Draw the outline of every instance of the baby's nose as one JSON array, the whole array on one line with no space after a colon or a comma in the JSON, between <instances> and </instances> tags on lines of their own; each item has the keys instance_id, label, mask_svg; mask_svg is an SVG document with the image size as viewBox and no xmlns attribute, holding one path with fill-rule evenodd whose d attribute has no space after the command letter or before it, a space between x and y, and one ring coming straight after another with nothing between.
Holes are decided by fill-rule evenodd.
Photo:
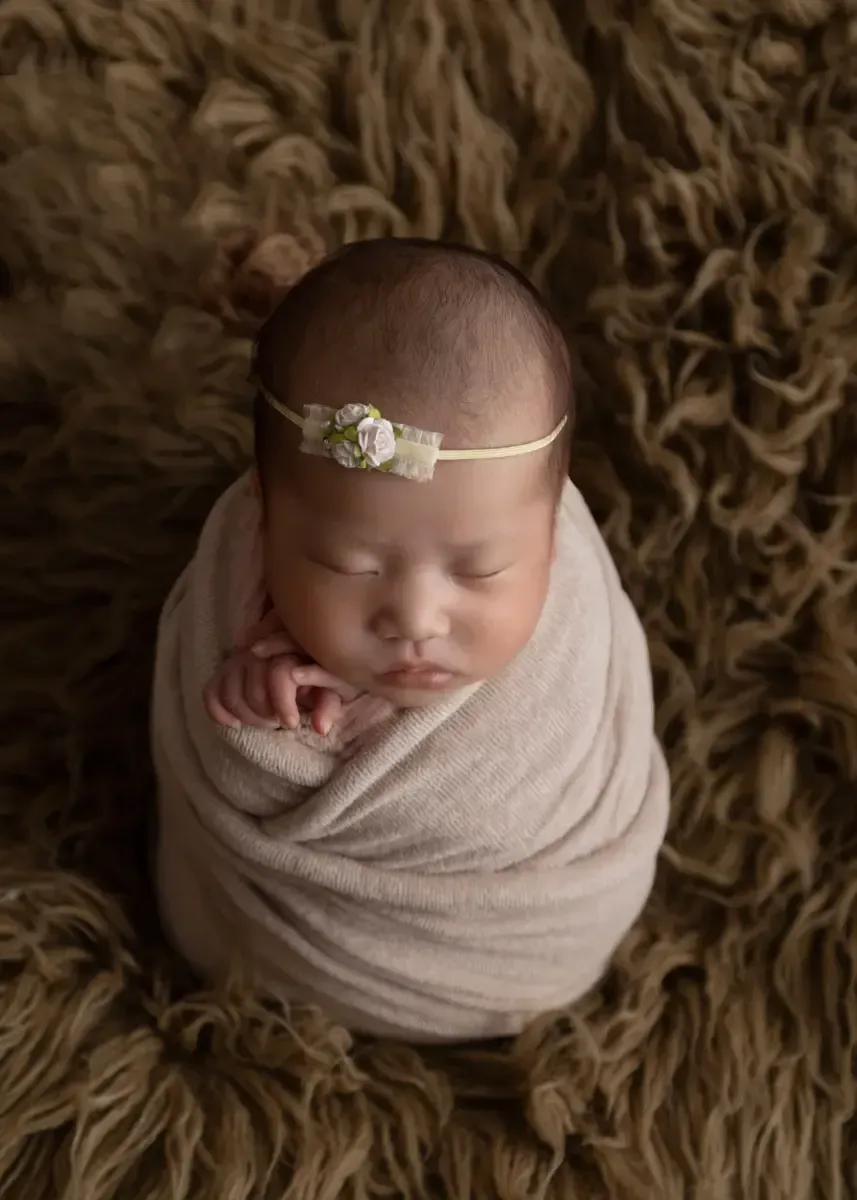
<instances>
[{"instance_id":1,"label":"baby's nose","mask_svg":"<svg viewBox=\"0 0 857 1200\"><path fill-rule=\"evenodd\" d=\"M412 585L397 587L390 595L387 602L378 613L375 624L378 635L386 640L395 640L416 644L447 636L451 627L447 605L440 590Z\"/></svg>"}]
</instances>

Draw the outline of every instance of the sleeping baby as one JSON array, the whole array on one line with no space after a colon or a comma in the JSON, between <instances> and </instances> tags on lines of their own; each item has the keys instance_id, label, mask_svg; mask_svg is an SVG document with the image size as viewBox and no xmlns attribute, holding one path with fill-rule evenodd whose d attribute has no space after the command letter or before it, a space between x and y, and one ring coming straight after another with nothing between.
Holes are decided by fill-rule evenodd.
<instances>
[{"instance_id":1,"label":"sleeping baby","mask_svg":"<svg viewBox=\"0 0 857 1200\"><path fill-rule=\"evenodd\" d=\"M536 290L510 265L473 249L413 239L384 239L348 245L299 280L265 325L256 343L255 469L221 496L204 526L195 555L166 601L159 629L153 705L153 747L159 786L158 894L167 934L200 974L211 977L237 970L287 1001L314 1004L356 1033L441 1043L513 1035L532 1019L567 1005L596 985L648 897L668 815L669 779L654 732L651 676L644 634L588 510L568 477L573 423L572 373L564 339Z\"/></svg>"}]
</instances>

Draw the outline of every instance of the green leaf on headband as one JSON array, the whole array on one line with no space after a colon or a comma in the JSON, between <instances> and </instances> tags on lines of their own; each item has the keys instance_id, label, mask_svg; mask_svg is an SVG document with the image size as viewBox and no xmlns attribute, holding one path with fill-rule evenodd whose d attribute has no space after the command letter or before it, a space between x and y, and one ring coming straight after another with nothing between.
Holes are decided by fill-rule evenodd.
<instances>
[{"instance_id":1,"label":"green leaf on headband","mask_svg":"<svg viewBox=\"0 0 857 1200\"><path fill-rule=\"evenodd\" d=\"M373 406L369 406L368 411L369 416L373 419L381 419L381 412L377 408Z\"/></svg>"},{"instance_id":2,"label":"green leaf on headband","mask_svg":"<svg viewBox=\"0 0 857 1200\"><path fill-rule=\"evenodd\" d=\"M391 472L393 469L393 461L391 460L380 465L377 469L378 469L384 472Z\"/></svg>"},{"instance_id":3,"label":"green leaf on headband","mask_svg":"<svg viewBox=\"0 0 857 1200\"><path fill-rule=\"evenodd\" d=\"M393 430L395 435L397 439L402 437L403 433L403 428L398 426L393 426Z\"/></svg>"},{"instance_id":4,"label":"green leaf on headband","mask_svg":"<svg viewBox=\"0 0 857 1200\"><path fill-rule=\"evenodd\" d=\"M344 433L335 432L326 436L324 440L328 444L333 445L340 444L346 441L347 439Z\"/></svg>"},{"instance_id":5,"label":"green leaf on headband","mask_svg":"<svg viewBox=\"0 0 857 1200\"><path fill-rule=\"evenodd\" d=\"M348 426L344 431L344 439L357 444L358 438L358 432L356 426Z\"/></svg>"}]
</instances>

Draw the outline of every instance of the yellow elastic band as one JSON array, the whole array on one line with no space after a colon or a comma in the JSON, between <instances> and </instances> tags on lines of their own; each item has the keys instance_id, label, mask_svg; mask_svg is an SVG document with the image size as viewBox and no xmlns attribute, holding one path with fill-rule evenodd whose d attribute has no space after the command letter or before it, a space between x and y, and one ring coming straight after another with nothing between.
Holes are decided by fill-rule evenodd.
<instances>
[{"instance_id":1,"label":"yellow elastic band","mask_svg":"<svg viewBox=\"0 0 857 1200\"><path fill-rule=\"evenodd\" d=\"M438 461L484 460L508 458L535 452L548 447L557 439L567 424L568 419L565 415L559 423L551 433L539 439L526 443L503 447L468 450L440 450L437 454Z\"/></svg>"}]
</instances>

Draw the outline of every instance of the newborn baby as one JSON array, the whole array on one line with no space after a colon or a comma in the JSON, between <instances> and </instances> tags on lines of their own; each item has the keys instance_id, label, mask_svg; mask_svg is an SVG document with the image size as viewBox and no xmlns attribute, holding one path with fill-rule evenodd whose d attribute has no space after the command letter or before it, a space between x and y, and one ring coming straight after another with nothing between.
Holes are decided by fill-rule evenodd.
<instances>
[{"instance_id":1,"label":"newborn baby","mask_svg":"<svg viewBox=\"0 0 857 1200\"><path fill-rule=\"evenodd\" d=\"M512 267L474 250L411 239L352 244L299 281L261 331L256 350L256 470L221 497L204 529L196 556L167 601L160 626L152 738L160 787L159 893L167 931L200 973L219 974L237 965L287 999L315 1003L356 1031L429 1041L512 1035L538 1014L569 1003L595 984L648 896L667 817L668 783L653 727L650 673L643 634L584 503L567 478L573 414L571 371L566 344L537 292Z\"/></svg>"}]
</instances>

